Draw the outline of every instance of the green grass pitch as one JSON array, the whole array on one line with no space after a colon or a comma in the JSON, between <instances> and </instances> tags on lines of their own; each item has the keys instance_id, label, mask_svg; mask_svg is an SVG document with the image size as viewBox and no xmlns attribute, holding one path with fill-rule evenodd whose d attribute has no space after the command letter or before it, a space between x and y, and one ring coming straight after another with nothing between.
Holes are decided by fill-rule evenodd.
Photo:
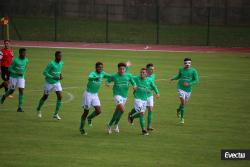
<instances>
[{"instance_id":1,"label":"green grass pitch","mask_svg":"<svg viewBox=\"0 0 250 167\"><path fill-rule=\"evenodd\" d=\"M48 49L28 48L28 56L30 60L27 72L24 107L25 113L16 113L18 95L16 91L13 99L7 99L5 103L0 106L0 167L7 167L41 167L45 166L62 167L81 167L85 166L98 167L102 166L155 167L224 167L250 167L250 161L220 161L220 149L250 149L250 116L249 112L250 104L250 90L249 86L250 78L250 54L202 53L174 53L152 52L112 51L79 50L67 49L62 49L65 65L63 71L64 78L62 82L64 90L63 104L60 113L62 120L58 121L52 120L52 116L55 106L56 96L51 94L43 109L43 119L36 118L35 108L42 94L44 79L42 72L49 60L54 58L55 49ZM134 74L139 74L139 69L147 63L151 62L155 65L157 78L156 82L161 94L161 98L155 101L155 109L153 123L155 131L148 136L140 136L140 129L138 120L134 121L136 126L132 127L127 123L127 113L124 114L120 123L120 134L107 135L105 128L106 123L110 120L114 110L114 105L111 88L101 87L99 94L101 100L103 113L93 120L93 128L87 128L88 136L81 136L79 132L79 122L82 111L81 107L82 93L86 86L87 74L94 69L95 61L102 61L106 72L113 73L117 71L116 63L128 60L132 61L133 65L130 71ZM186 108L185 126L180 126L175 112L179 102L176 90L176 82L170 83L167 79L176 74L178 67L182 65L183 58L187 56L193 59L193 66L198 70L200 77L200 84L195 86L190 100ZM128 101L126 106L127 112L133 107L132 89L130 89ZM15 51L17 56L17 47Z\"/></svg>"}]
</instances>

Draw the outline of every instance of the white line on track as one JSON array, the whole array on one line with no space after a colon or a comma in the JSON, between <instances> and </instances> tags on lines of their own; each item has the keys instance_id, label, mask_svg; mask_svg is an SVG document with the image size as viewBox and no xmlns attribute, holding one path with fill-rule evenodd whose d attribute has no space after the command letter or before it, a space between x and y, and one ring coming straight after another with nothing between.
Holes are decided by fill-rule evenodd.
<instances>
[{"instance_id":1,"label":"white line on track","mask_svg":"<svg viewBox=\"0 0 250 167\"><path fill-rule=\"evenodd\" d=\"M33 46L29 45L13 45L13 47L19 47L36 48L43 48L60 49L70 49L87 50L102 50L119 51L136 51L145 52L143 51L150 52L166 52L183 53L195 53L199 52L206 53L216 53L219 51L205 51L189 50L191 51L185 50L181 51L171 50L172 49L168 50L167 49L165 50L158 50L142 49L126 49L122 48L118 49L106 48L97 48L81 47L69 47L53 46L48 46L32 45Z\"/></svg>"}]
</instances>

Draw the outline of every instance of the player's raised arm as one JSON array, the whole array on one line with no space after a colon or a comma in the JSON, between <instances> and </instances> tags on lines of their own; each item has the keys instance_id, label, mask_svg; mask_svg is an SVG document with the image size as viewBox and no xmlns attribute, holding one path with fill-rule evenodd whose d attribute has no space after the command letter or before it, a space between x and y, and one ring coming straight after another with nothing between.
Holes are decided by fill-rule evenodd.
<instances>
[{"instance_id":1,"label":"player's raised arm","mask_svg":"<svg viewBox=\"0 0 250 167\"><path fill-rule=\"evenodd\" d=\"M190 81L189 85L192 86L198 83L199 81L198 71L197 73L196 69L193 74L193 78L191 82Z\"/></svg>"}]
</instances>

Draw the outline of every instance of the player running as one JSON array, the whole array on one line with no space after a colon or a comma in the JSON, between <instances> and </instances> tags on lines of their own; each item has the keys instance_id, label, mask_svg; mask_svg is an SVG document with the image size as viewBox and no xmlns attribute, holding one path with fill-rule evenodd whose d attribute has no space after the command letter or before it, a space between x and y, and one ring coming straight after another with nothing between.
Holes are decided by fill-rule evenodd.
<instances>
[{"instance_id":1,"label":"player running","mask_svg":"<svg viewBox=\"0 0 250 167\"><path fill-rule=\"evenodd\" d=\"M146 109L147 103L148 93L153 91L151 90L154 90L156 93L156 97L159 98L159 92L155 84L151 79L147 77L147 70L146 68L142 68L140 72L140 76L134 76L133 78L137 86L137 89L133 91L134 97L134 107L129 114L128 121L131 123L133 123L133 119L138 118L140 119L140 125L142 130L142 134L144 135L148 135L148 131L146 130L145 125L144 114Z\"/></svg>"},{"instance_id":2,"label":"player running","mask_svg":"<svg viewBox=\"0 0 250 167\"><path fill-rule=\"evenodd\" d=\"M92 127L92 119L99 115L101 112L101 107L100 101L98 96L98 92L102 82L103 78L109 78L110 76L110 75L103 71L103 63L101 62L97 62L95 65L95 71L91 72L88 77L87 89L85 91L83 95L83 105L84 111L81 117L80 128L81 135L82 134L87 134L84 128L86 119L87 119L88 123L89 126ZM94 111L88 116L89 111L92 105L93 108L94 106L95 111Z\"/></svg>"},{"instance_id":3,"label":"player running","mask_svg":"<svg viewBox=\"0 0 250 167\"><path fill-rule=\"evenodd\" d=\"M50 92L53 91L56 93L57 97L56 107L53 116L54 119L60 120L61 118L58 113L62 103L62 87L60 82L63 78L62 77L62 70L64 63L62 60L62 55L61 51L56 51L55 54L55 60L49 62L43 73L44 77L45 75L45 80L44 93L41 99L40 100L36 110L37 111L37 115L40 119L42 116L41 107L47 99L49 95Z\"/></svg>"},{"instance_id":4,"label":"player running","mask_svg":"<svg viewBox=\"0 0 250 167\"><path fill-rule=\"evenodd\" d=\"M154 84L156 88L157 89L153 89L155 88L149 85L149 89L152 91L148 91L147 98L147 106L146 104L148 112L147 123L147 129L148 131L152 131L155 129L153 128L152 127L153 111L154 101L153 90L156 94L156 96L158 96L156 91L154 90L158 90L156 85ZM147 78L153 82L155 82L156 74L155 76L154 69L154 65L151 63L150 63L146 65L147 74Z\"/></svg>"},{"instance_id":5,"label":"player running","mask_svg":"<svg viewBox=\"0 0 250 167\"><path fill-rule=\"evenodd\" d=\"M13 56L14 56L13 51L10 47L10 41L8 40L4 40L4 48L1 49L2 54L1 65L1 77L3 81L0 85L0 89L4 87L5 88L5 92L7 92L8 88L8 83L10 75L10 73L8 69L12 62ZM11 94L10 97L12 97Z\"/></svg>"},{"instance_id":6,"label":"player running","mask_svg":"<svg viewBox=\"0 0 250 167\"><path fill-rule=\"evenodd\" d=\"M1 103L3 104L6 98L7 97L12 94L13 94L16 88L19 88L19 100L17 112L24 112L23 107L22 109L24 99L23 92L24 94L25 82L25 75L27 67L28 61L29 61L27 57L26 56L26 49L24 48L20 48L19 51L19 57L14 58L8 70L9 70L10 74L9 84L9 88L7 92L3 95L1 99Z\"/></svg>"},{"instance_id":7,"label":"player running","mask_svg":"<svg viewBox=\"0 0 250 167\"><path fill-rule=\"evenodd\" d=\"M106 84L109 88L109 84L112 82L114 82L113 89L113 94L116 105L115 111L113 114L112 118L107 126L108 135L112 133L112 129L111 128L114 123L116 133L119 133L119 128L118 124L122 115L125 111L125 105L128 95L129 83L131 83L133 87L134 91L136 89L136 85L133 79L131 74L127 73L126 72L126 64L124 63L119 63L118 66L118 73L111 75L111 76L106 82Z\"/></svg>"},{"instance_id":8,"label":"player running","mask_svg":"<svg viewBox=\"0 0 250 167\"><path fill-rule=\"evenodd\" d=\"M180 104L178 109L177 110L177 115L179 119L180 117L180 123L183 124L184 124L184 107L191 95L192 90L192 86L198 83L199 81L199 79L197 71L195 68L191 67L191 59L189 58L185 58L184 61L184 67L180 67L179 70L178 74L171 78L171 82L173 80L179 80L177 86L178 92L180 99Z\"/></svg>"}]
</instances>

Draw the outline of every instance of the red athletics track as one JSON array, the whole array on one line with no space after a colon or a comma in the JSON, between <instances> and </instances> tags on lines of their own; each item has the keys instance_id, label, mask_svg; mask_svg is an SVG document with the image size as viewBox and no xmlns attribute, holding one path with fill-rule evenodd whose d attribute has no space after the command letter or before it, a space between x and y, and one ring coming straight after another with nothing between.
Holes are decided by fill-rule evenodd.
<instances>
[{"instance_id":1,"label":"red athletics track","mask_svg":"<svg viewBox=\"0 0 250 167\"><path fill-rule=\"evenodd\" d=\"M131 44L124 44L102 43L94 43L72 42L62 42L40 41L11 41L11 45L13 46L20 47L28 47L49 48L58 48L79 49L83 49L104 50L118 50L139 51L151 51L172 52L195 52L208 53L221 52L242 53L249 53L250 55L250 48L242 48L238 47L232 48L208 47L204 46L188 46L166 45L159 45ZM1 44L3 43L2 41Z\"/></svg>"}]
</instances>

